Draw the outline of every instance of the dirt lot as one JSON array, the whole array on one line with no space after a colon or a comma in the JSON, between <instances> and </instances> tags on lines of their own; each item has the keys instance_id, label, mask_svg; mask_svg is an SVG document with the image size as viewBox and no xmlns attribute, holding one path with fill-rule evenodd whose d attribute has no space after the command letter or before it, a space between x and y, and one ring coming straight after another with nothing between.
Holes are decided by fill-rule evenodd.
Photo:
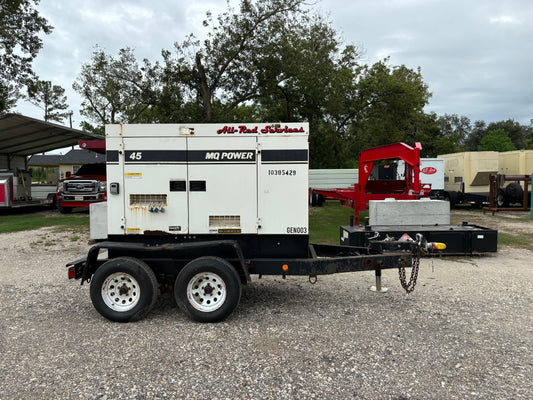
<instances>
[{"instance_id":1,"label":"dirt lot","mask_svg":"<svg viewBox=\"0 0 533 400\"><path fill-rule=\"evenodd\" d=\"M86 235L40 230L0 235L0 361L0 399L92 398L97 399L298 399L302 398L341 399L533 399L533 251L502 246L496 255L483 256L423 259L415 292L407 296L399 286L397 270L383 271L383 283L391 289L382 295L367 290L374 282L373 273L357 273L320 277L316 285L310 285L304 277L254 279L244 290L240 305L229 319L221 323L208 325L191 322L180 313L169 295L161 295L154 311L144 320L130 324L112 323L102 318L92 307L87 286L66 279L66 262L85 256L88 247ZM526 214L494 217L471 211L454 212L453 219L496 228L506 233L523 235L525 240L533 241L533 219Z\"/></svg>"}]
</instances>

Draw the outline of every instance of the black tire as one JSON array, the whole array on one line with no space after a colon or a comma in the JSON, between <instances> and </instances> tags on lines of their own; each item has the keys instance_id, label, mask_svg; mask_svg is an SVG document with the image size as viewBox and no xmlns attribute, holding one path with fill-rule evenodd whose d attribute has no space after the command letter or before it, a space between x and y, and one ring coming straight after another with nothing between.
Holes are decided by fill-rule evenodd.
<instances>
[{"instance_id":1,"label":"black tire","mask_svg":"<svg viewBox=\"0 0 533 400\"><path fill-rule=\"evenodd\" d=\"M524 193L523 189L520 184L516 182L513 182L506 186L504 192L505 198L508 204L518 204L522 205L523 201L523 197Z\"/></svg>"},{"instance_id":2,"label":"black tire","mask_svg":"<svg viewBox=\"0 0 533 400\"><path fill-rule=\"evenodd\" d=\"M313 207L317 205L317 193L313 191L312 190L310 197L310 203Z\"/></svg>"},{"instance_id":3,"label":"black tire","mask_svg":"<svg viewBox=\"0 0 533 400\"><path fill-rule=\"evenodd\" d=\"M147 264L140 260L129 257L119 257L107 261L98 268L92 278L90 290L91 299L96 310L107 319L117 322L130 322L142 319L153 307L157 299L158 291L158 284L155 274Z\"/></svg>"},{"instance_id":4,"label":"black tire","mask_svg":"<svg viewBox=\"0 0 533 400\"><path fill-rule=\"evenodd\" d=\"M506 200L505 195L503 190L500 190L498 194L497 192L496 199L496 206L499 208L507 207L508 206L508 202Z\"/></svg>"},{"instance_id":5,"label":"black tire","mask_svg":"<svg viewBox=\"0 0 533 400\"><path fill-rule=\"evenodd\" d=\"M50 201L50 208L53 209L57 209L57 200L55 195L49 195L48 197L48 201Z\"/></svg>"},{"instance_id":6,"label":"black tire","mask_svg":"<svg viewBox=\"0 0 533 400\"><path fill-rule=\"evenodd\" d=\"M449 202L450 204L450 209L454 208L457 202L457 197L458 197L456 192L445 192L444 195L444 200Z\"/></svg>"},{"instance_id":7,"label":"black tire","mask_svg":"<svg viewBox=\"0 0 533 400\"><path fill-rule=\"evenodd\" d=\"M174 295L177 305L189 318L201 322L215 322L222 321L232 313L239 303L241 295L241 284L239 276L234 267L226 260L216 257L200 257L188 263L177 276L174 288Z\"/></svg>"},{"instance_id":8,"label":"black tire","mask_svg":"<svg viewBox=\"0 0 533 400\"><path fill-rule=\"evenodd\" d=\"M58 206L57 208L61 214L69 214L73 211L73 207L66 207Z\"/></svg>"}]
</instances>

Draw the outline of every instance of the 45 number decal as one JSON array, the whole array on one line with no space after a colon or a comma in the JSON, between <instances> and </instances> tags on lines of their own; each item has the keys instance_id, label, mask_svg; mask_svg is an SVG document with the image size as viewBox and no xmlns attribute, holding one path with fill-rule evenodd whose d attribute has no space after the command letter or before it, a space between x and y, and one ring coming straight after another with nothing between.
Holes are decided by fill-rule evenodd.
<instances>
[{"instance_id":1,"label":"45 number decal","mask_svg":"<svg viewBox=\"0 0 533 400\"><path fill-rule=\"evenodd\" d=\"M132 152L129 156L128 158L131 160L135 161L142 160L142 152Z\"/></svg>"}]
</instances>

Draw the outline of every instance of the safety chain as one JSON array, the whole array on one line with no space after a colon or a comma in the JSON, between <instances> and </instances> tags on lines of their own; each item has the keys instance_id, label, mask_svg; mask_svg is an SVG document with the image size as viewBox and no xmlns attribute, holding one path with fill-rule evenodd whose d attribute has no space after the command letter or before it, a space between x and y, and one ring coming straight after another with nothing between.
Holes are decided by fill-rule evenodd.
<instances>
[{"instance_id":1,"label":"safety chain","mask_svg":"<svg viewBox=\"0 0 533 400\"><path fill-rule=\"evenodd\" d=\"M422 251L418 247L413 258L413 262L410 280L407 284L406 279L406 271L405 273L406 262L402 260L400 263L399 272L399 276L401 285L408 294L414 291L417 281L418 274L420 265L420 259L422 255Z\"/></svg>"}]
</instances>

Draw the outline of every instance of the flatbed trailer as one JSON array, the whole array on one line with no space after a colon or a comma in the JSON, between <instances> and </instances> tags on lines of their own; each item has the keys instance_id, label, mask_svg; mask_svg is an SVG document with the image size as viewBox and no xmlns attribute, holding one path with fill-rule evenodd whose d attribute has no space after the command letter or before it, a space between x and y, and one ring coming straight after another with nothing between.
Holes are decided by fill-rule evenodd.
<instances>
[{"instance_id":1,"label":"flatbed trailer","mask_svg":"<svg viewBox=\"0 0 533 400\"><path fill-rule=\"evenodd\" d=\"M89 282L91 299L97 311L110 320L122 322L135 321L145 316L154 305L160 290L172 291L179 308L192 319L203 322L217 322L229 316L239 302L242 286L251 281L251 275L308 276L312 282L319 275L374 270L379 290L381 269L396 268L407 292L414 290L419 257L433 246L420 235L414 240L403 242L372 242L365 246L335 246L309 243L308 212L308 124L289 124L227 125L205 124L181 125L111 125L106 127L107 186L108 202L91 205L91 233L94 221L103 221L103 229L95 229L93 239L100 241L89 250L87 257L67 264L69 278ZM410 282L405 281L405 268L413 267Z\"/></svg>"}]
</instances>

